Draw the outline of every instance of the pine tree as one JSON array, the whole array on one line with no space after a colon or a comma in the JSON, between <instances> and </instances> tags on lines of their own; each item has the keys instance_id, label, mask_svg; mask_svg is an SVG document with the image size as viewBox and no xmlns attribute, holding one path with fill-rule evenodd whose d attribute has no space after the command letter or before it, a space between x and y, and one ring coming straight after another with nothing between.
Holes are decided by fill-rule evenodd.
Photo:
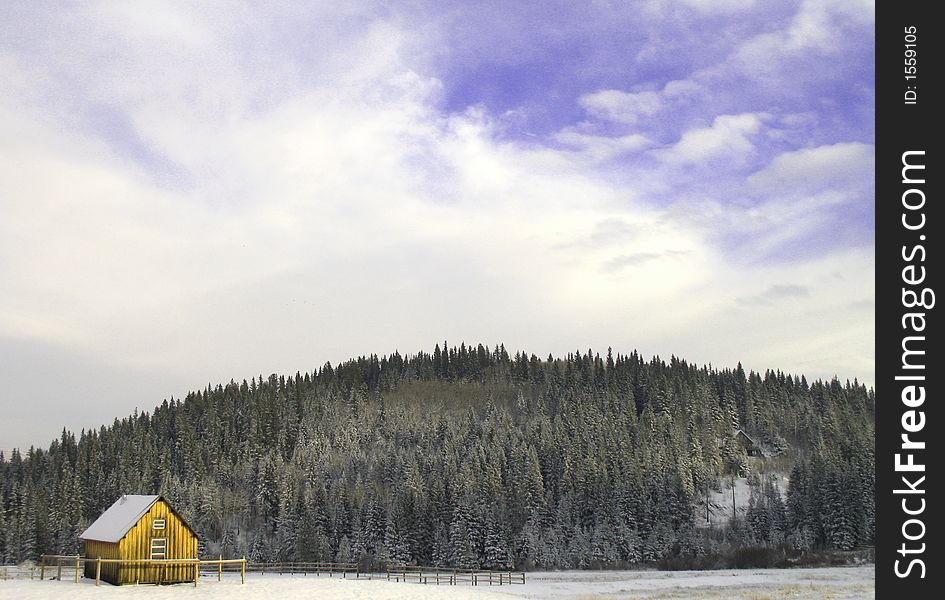
<instances>
[{"instance_id":1,"label":"pine tree","mask_svg":"<svg viewBox=\"0 0 945 600\"><path fill-rule=\"evenodd\" d=\"M478 539L479 535L468 504L464 501L460 501L454 509L452 520L449 527L449 537L450 553L447 564L462 568L479 568L479 562Z\"/></svg>"},{"instance_id":2,"label":"pine tree","mask_svg":"<svg viewBox=\"0 0 945 600\"><path fill-rule=\"evenodd\" d=\"M757 488L757 486L752 486L747 510L745 519L750 533L756 543L762 544L768 541L771 533L771 525L769 519L769 513L766 498Z\"/></svg>"},{"instance_id":3,"label":"pine tree","mask_svg":"<svg viewBox=\"0 0 945 600\"><path fill-rule=\"evenodd\" d=\"M6 564L9 560L7 549L7 542L8 528L3 490L0 487L0 564ZM0 452L0 470L3 466L3 461L2 452Z\"/></svg>"},{"instance_id":4,"label":"pine tree","mask_svg":"<svg viewBox=\"0 0 945 600\"><path fill-rule=\"evenodd\" d=\"M620 559L617 541L615 535L615 528L613 522L607 519L604 519L597 523L594 528L591 538L591 553L592 565L596 565L598 568L612 566L616 564Z\"/></svg>"},{"instance_id":5,"label":"pine tree","mask_svg":"<svg viewBox=\"0 0 945 600\"><path fill-rule=\"evenodd\" d=\"M384 556L386 560L381 560L391 565L402 565L409 564L411 561L408 548L403 537L398 531L392 519L388 519L387 525L385 529L383 544Z\"/></svg>"},{"instance_id":6,"label":"pine tree","mask_svg":"<svg viewBox=\"0 0 945 600\"><path fill-rule=\"evenodd\" d=\"M17 539L18 545L15 549L15 558L17 562L27 560L33 560L38 556L37 537L37 531L38 527L36 510L35 493L32 482L26 486L20 488L17 503Z\"/></svg>"},{"instance_id":7,"label":"pine tree","mask_svg":"<svg viewBox=\"0 0 945 600\"><path fill-rule=\"evenodd\" d=\"M336 562L347 563L352 562L356 557L351 544L347 535L343 535L339 541L337 551L334 558Z\"/></svg>"},{"instance_id":8,"label":"pine tree","mask_svg":"<svg viewBox=\"0 0 945 600\"><path fill-rule=\"evenodd\" d=\"M276 519L275 542L275 552L277 559L283 562L292 562L298 560L298 546L300 539L298 534L299 524L298 505L292 500L284 503Z\"/></svg>"},{"instance_id":9,"label":"pine tree","mask_svg":"<svg viewBox=\"0 0 945 600\"><path fill-rule=\"evenodd\" d=\"M500 570L510 567L510 555L507 547L501 535L500 526L493 515L493 511L488 511L482 520L483 526L482 544L483 546L480 563L484 568Z\"/></svg>"}]
</instances>

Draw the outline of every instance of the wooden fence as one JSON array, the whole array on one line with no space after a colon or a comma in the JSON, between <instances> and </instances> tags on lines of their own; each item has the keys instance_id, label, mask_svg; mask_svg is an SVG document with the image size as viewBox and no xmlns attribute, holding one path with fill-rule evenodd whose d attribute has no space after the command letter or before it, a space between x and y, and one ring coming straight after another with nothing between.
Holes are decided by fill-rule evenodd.
<instances>
[{"instance_id":1,"label":"wooden fence","mask_svg":"<svg viewBox=\"0 0 945 600\"><path fill-rule=\"evenodd\" d=\"M387 572L387 580L404 581L414 581L425 584L448 585L455 585L464 583L472 585L496 585L525 584L525 572L476 569L464 569L410 566L388 567Z\"/></svg>"},{"instance_id":2,"label":"wooden fence","mask_svg":"<svg viewBox=\"0 0 945 600\"><path fill-rule=\"evenodd\" d=\"M357 563L298 562L285 562L281 563L250 563L246 566L247 571L259 573L263 575L267 573L274 574L301 574L305 575L314 573L317 577L326 572L330 578L335 574L339 574L345 579L349 573L355 574L355 578L361 578L361 573Z\"/></svg>"},{"instance_id":3,"label":"wooden fence","mask_svg":"<svg viewBox=\"0 0 945 600\"><path fill-rule=\"evenodd\" d=\"M64 568L67 572L73 571L73 576L75 583L79 582L81 570L84 566L85 559L79 555L41 555L40 559L40 563L38 567L40 580L45 580L47 571L55 573L54 579L61 580Z\"/></svg>"},{"instance_id":4,"label":"wooden fence","mask_svg":"<svg viewBox=\"0 0 945 600\"><path fill-rule=\"evenodd\" d=\"M102 564L169 566L195 565L193 585L197 586L198 578L216 575L220 582L224 572L240 574L241 582L245 583L246 573L271 574L333 575L338 574L345 579L351 573L357 580L363 576L357 563L293 562L273 563L249 563L244 559L173 559L150 560L146 559L124 559L86 558L79 555L41 555L39 565L30 568L30 579L34 572L42 579L62 580L64 575L78 584L86 563L95 563L96 585L100 585ZM397 566L386 568L387 580L402 581L413 581L424 584L448 585L467 584L475 586L482 585L497 585L526 584L525 572L495 570L446 568L415 566Z\"/></svg>"},{"instance_id":5,"label":"wooden fence","mask_svg":"<svg viewBox=\"0 0 945 600\"><path fill-rule=\"evenodd\" d=\"M245 584L246 566L246 559L172 559L125 559L87 558L76 555L41 555L40 560L39 571L40 579L46 579L46 571L57 573L52 579L61 580L63 569L74 571L74 582L79 584L80 574L86 563L94 563L96 572L96 586L100 585L102 564L141 565L161 567L195 565L193 582L196 587L200 574L216 574L219 582L224 571L231 572L239 572L241 576L241 582Z\"/></svg>"},{"instance_id":6,"label":"wooden fence","mask_svg":"<svg viewBox=\"0 0 945 600\"><path fill-rule=\"evenodd\" d=\"M35 579L39 574L37 565L29 563L23 563L19 564L8 564L0 565L0 580Z\"/></svg>"}]
</instances>

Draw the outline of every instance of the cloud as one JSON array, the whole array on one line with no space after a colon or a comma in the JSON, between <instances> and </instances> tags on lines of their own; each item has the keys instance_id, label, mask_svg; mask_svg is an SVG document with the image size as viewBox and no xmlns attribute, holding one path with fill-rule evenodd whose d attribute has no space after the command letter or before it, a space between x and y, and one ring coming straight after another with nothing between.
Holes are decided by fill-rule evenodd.
<instances>
[{"instance_id":1,"label":"cloud","mask_svg":"<svg viewBox=\"0 0 945 600\"><path fill-rule=\"evenodd\" d=\"M736 298L737 303L744 306L769 306L784 300L789 301L793 299L806 298L810 296L810 289L806 286L790 284L776 284L769 287L759 294L751 296Z\"/></svg>"},{"instance_id":2,"label":"cloud","mask_svg":"<svg viewBox=\"0 0 945 600\"><path fill-rule=\"evenodd\" d=\"M786 152L777 156L767 165L747 178L746 198L752 198L752 204L739 215L732 215L739 221L729 230L742 232L747 236L743 243L751 245L753 256L770 258L774 256L795 259L800 255L826 251L845 246L864 246L872 244L873 180L873 145L852 142L834 144Z\"/></svg>"},{"instance_id":3,"label":"cloud","mask_svg":"<svg viewBox=\"0 0 945 600\"><path fill-rule=\"evenodd\" d=\"M584 133L578 128L567 128L555 134L554 139L561 144L578 149L592 160L597 161L607 160L627 153L638 152L655 144L645 136L638 134L633 134L616 137L611 137Z\"/></svg>"},{"instance_id":4,"label":"cloud","mask_svg":"<svg viewBox=\"0 0 945 600\"><path fill-rule=\"evenodd\" d=\"M751 137L761 131L763 121L767 116L763 114L746 113L737 115L722 115L715 118L711 126L695 128L685 132L675 144L668 148L652 151L663 161L674 165L705 164L721 159L737 165L743 162L755 149Z\"/></svg>"},{"instance_id":5,"label":"cloud","mask_svg":"<svg viewBox=\"0 0 945 600\"><path fill-rule=\"evenodd\" d=\"M633 267L666 258L677 258L686 256L689 251L670 250L662 252L640 252L633 254L616 256L606 261L603 266L604 270L610 272L618 271L628 267Z\"/></svg>"},{"instance_id":6,"label":"cloud","mask_svg":"<svg viewBox=\"0 0 945 600\"><path fill-rule=\"evenodd\" d=\"M698 83L688 80L671 80L666 83L662 92L664 97L672 99L683 98L695 96L702 94L705 90Z\"/></svg>"},{"instance_id":7,"label":"cloud","mask_svg":"<svg viewBox=\"0 0 945 600\"><path fill-rule=\"evenodd\" d=\"M852 2L841 0L822 1L816 0L804 0L786 33L785 46L788 50L797 51L807 49L832 50L842 46L842 40L838 39L837 31L844 29L847 23L864 26L873 24L875 13L873 0L856 0Z\"/></svg>"},{"instance_id":8,"label":"cloud","mask_svg":"<svg viewBox=\"0 0 945 600\"><path fill-rule=\"evenodd\" d=\"M727 13L746 10L750 8L755 4L755 0L682 0L682 4L690 7L704 13L712 13L716 12Z\"/></svg>"},{"instance_id":9,"label":"cloud","mask_svg":"<svg viewBox=\"0 0 945 600\"><path fill-rule=\"evenodd\" d=\"M791 67L790 63L799 61L808 62L812 54L833 54L851 51L850 43L859 44L863 40L847 33L872 27L875 12L872 0L858 0L852 3L841 0L822 1L816 0L804 0L785 27L774 31L756 34L738 46L721 69L733 69L749 77L768 78Z\"/></svg>"},{"instance_id":10,"label":"cloud","mask_svg":"<svg viewBox=\"0 0 945 600\"><path fill-rule=\"evenodd\" d=\"M874 165L874 149L872 145L858 142L845 142L785 152L779 155L763 169L751 175L748 180L749 184L758 191L781 194L786 193L808 195L828 189L855 191L871 188Z\"/></svg>"},{"instance_id":11,"label":"cloud","mask_svg":"<svg viewBox=\"0 0 945 600\"><path fill-rule=\"evenodd\" d=\"M680 199L667 214L667 218L697 228L724 250L728 260L738 263L770 264L778 262L802 262L817 254L835 252L842 248L871 246L873 239L873 145L856 142L843 142L779 153L749 177L733 178L725 194L708 187L701 196Z\"/></svg>"},{"instance_id":12,"label":"cloud","mask_svg":"<svg viewBox=\"0 0 945 600\"><path fill-rule=\"evenodd\" d=\"M638 228L633 226L618 218L609 218L596 223L592 234L587 238L587 242L595 247L618 243L626 240L638 232Z\"/></svg>"},{"instance_id":13,"label":"cloud","mask_svg":"<svg viewBox=\"0 0 945 600\"><path fill-rule=\"evenodd\" d=\"M661 106L660 96L655 92L650 91L631 93L610 89L584 95L579 100L580 105L592 115L599 118L629 124L634 124L643 116L648 116L657 112Z\"/></svg>"}]
</instances>

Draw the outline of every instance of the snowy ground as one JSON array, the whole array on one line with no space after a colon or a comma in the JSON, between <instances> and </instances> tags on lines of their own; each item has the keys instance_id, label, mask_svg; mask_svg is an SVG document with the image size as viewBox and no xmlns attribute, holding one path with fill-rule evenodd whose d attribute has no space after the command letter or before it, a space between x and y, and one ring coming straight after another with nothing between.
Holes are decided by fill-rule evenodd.
<instances>
[{"instance_id":1,"label":"snowy ground","mask_svg":"<svg viewBox=\"0 0 945 600\"><path fill-rule=\"evenodd\" d=\"M677 571L559 572L531 574L526 586L516 586L503 591L522 598L560 600L677 599L774 600L784 598L811 600L817 599L856 600L875 597L874 569L872 565L864 567L801 569L775 569L700 571Z\"/></svg>"},{"instance_id":2,"label":"snowy ground","mask_svg":"<svg viewBox=\"0 0 945 600\"><path fill-rule=\"evenodd\" d=\"M720 490L709 489L709 522L716 526L730 522L733 514L733 495L730 480L723 478ZM743 517L748 507L751 493L751 489L746 478L736 478L735 483L735 492L734 497L735 511L739 519ZM697 494L694 504L695 523L699 526L705 525L706 509L706 496ZM785 499L789 483L789 479L783 475L779 475L776 480L783 499Z\"/></svg>"},{"instance_id":3,"label":"snowy ground","mask_svg":"<svg viewBox=\"0 0 945 600\"><path fill-rule=\"evenodd\" d=\"M692 571L672 572L650 571L530 573L526 585L480 586L429 586L416 583L388 582L384 576L370 581L307 576L251 575L243 586L237 577L225 576L223 583L211 578L202 578L198 586L180 584L171 586L130 586L116 587L105 584L97 588L92 581L84 580L78 585L71 582L16 580L0 581L0 599L45 600L49 598L67 598L71 600L136 599L153 600L297 600L317 598L321 600L514 600L518 598L559 600L678 599L775 600L784 598L807 600L857 600L875 597L873 566L806 569L772 569L729 571Z\"/></svg>"}]
</instances>

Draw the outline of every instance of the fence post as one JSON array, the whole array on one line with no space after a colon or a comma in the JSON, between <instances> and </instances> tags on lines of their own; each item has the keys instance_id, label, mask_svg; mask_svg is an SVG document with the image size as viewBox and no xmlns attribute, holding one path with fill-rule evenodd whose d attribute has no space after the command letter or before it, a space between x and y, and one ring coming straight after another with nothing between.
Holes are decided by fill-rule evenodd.
<instances>
[{"instance_id":1,"label":"fence post","mask_svg":"<svg viewBox=\"0 0 945 600\"><path fill-rule=\"evenodd\" d=\"M57 558L57 581L61 581L62 569L62 560L59 558Z\"/></svg>"},{"instance_id":2,"label":"fence post","mask_svg":"<svg viewBox=\"0 0 945 600\"><path fill-rule=\"evenodd\" d=\"M46 555L41 555L40 572L40 579L43 580L45 579L44 575L45 567L45 561ZM32 576L31 574L31 578L32 580Z\"/></svg>"},{"instance_id":3,"label":"fence post","mask_svg":"<svg viewBox=\"0 0 945 600\"><path fill-rule=\"evenodd\" d=\"M96 561L96 586L100 586L101 559L102 558L97 558Z\"/></svg>"},{"instance_id":4,"label":"fence post","mask_svg":"<svg viewBox=\"0 0 945 600\"><path fill-rule=\"evenodd\" d=\"M219 557L220 562L218 564L218 582L223 580L222 579L223 564L222 561L222 554L220 554Z\"/></svg>"},{"instance_id":5,"label":"fence post","mask_svg":"<svg viewBox=\"0 0 945 600\"><path fill-rule=\"evenodd\" d=\"M241 567L241 584L245 584L246 561L245 556L244 555L242 560Z\"/></svg>"},{"instance_id":6,"label":"fence post","mask_svg":"<svg viewBox=\"0 0 945 600\"><path fill-rule=\"evenodd\" d=\"M80 556L77 554L75 558L75 583L78 584L79 582L80 558Z\"/></svg>"}]
</instances>

